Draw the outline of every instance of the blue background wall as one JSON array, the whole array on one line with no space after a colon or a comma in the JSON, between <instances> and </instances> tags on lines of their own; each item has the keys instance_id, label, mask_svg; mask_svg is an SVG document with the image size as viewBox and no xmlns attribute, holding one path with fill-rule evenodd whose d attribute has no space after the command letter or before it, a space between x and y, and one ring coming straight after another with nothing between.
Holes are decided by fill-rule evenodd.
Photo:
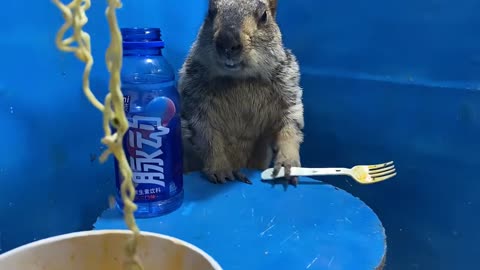
<instances>
[{"instance_id":1,"label":"blue background wall","mask_svg":"<svg viewBox=\"0 0 480 270\"><path fill-rule=\"evenodd\" d=\"M395 179L373 186L359 186L347 178L328 178L324 179L358 196L374 209L386 226L389 247L388 258L389 269L471 269L480 254L479 182L477 178L480 149L480 80L480 16L480 2L472 0L402 1L303 0L295 5L293 0L280 0L278 17L286 45L296 53L302 66L302 84L305 89L306 141L303 147L303 163L307 166L349 166L361 163L376 163L394 159L400 173ZM89 229L100 212L107 207L107 195L113 192L112 162L100 166L95 158L102 152L99 140L102 134L100 114L86 100L80 88L80 77L84 66L71 55L59 52L54 45L55 33L63 22L60 13L50 1L6 1L0 11L0 56L1 62L0 87L0 253L36 239L78 230ZM168 45L166 55L175 67L179 68L197 31L206 7L205 1L183 0L179 1L125 0L119 18L121 26L161 26ZM92 74L92 87L98 96L103 97L107 90L104 53L109 41L104 12L106 1L94 1L86 28L92 37L96 62ZM26 10L19 7L24 3L29 5Z\"/></svg>"}]
</instances>

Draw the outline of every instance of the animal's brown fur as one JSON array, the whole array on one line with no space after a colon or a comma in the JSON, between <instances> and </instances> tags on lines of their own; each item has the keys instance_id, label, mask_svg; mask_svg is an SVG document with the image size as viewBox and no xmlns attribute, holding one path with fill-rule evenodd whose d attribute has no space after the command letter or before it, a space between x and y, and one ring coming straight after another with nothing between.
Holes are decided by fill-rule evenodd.
<instances>
[{"instance_id":1,"label":"animal's brown fur","mask_svg":"<svg viewBox=\"0 0 480 270\"><path fill-rule=\"evenodd\" d=\"M300 77L298 64L294 55L283 46L281 32L275 20L277 0L209 0L209 11L180 73L179 90L182 97L182 110L185 157L184 166L186 171L203 170L212 182L221 183L235 178L245 182L250 181L238 171L245 168L262 170L269 167L273 157L277 171L283 165L288 173L291 166L300 166L299 148L303 140L302 130L304 126L303 113L302 90L299 84ZM231 51L223 53L223 48L241 48L240 54L234 55ZM236 68L226 69L226 61L237 63Z\"/></svg>"}]
</instances>

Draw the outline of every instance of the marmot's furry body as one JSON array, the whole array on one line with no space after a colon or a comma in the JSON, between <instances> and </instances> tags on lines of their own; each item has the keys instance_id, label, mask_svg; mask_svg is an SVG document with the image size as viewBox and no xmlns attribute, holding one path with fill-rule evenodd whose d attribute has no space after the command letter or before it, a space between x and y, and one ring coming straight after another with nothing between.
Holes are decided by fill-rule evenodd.
<instances>
[{"instance_id":1,"label":"marmot's furry body","mask_svg":"<svg viewBox=\"0 0 480 270\"><path fill-rule=\"evenodd\" d=\"M185 157L185 171L202 170L212 182L221 183L235 179L249 183L248 179L238 171L243 168L264 170L270 166L273 158L277 172L283 165L288 176L290 167L300 165L299 147L303 139L302 129L304 125L303 114L302 90L299 84L300 77L298 64L294 55L283 46L280 30L275 20L277 0L210 0L209 11L180 73L179 90L182 97L182 110ZM294 184L298 181L292 177Z\"/></svg>"}]
</instances>

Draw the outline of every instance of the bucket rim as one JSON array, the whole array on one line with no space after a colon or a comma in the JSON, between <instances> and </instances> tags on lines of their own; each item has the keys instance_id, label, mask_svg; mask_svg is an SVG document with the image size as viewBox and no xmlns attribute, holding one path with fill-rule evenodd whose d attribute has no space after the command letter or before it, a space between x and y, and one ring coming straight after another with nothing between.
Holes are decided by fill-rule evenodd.
<instances>
[{"instance_id":1,"label":"bucket rim","mask_svg":"<svg viewBox=\"0 0 480 270\"><path fill-rule=\"evenodd\" d=\"M74 238L112 234L125 235L130 235L133 233L129 230L115 229L109 229L107 230L95 230L81 231L57 235L34 241L18 247L4 253L0 254L0 261L5 258L22 252L26 250L42 246L46 244ZM196 252L202 256L217 270L224 270L215 259L207 253L198 247L190 243L175 237L167 235L156 233L144 231L140 231L140 236L148 236L162 239L171 241L177 244L182 245Z\"/></svg>"}]
</instances>

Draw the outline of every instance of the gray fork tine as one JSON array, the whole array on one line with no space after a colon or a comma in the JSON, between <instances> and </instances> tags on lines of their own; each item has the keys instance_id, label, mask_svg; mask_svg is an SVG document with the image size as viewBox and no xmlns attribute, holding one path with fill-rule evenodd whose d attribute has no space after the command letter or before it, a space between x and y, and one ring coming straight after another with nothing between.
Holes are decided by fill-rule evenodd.
<instances>
[{"instance_id":1,"label":"gray fork tine","mask_svg":"<svg viewBox=\"0 0 480 270\"><path fill-rule=\"evenodd\" d=\"M391 178L397 175L395 174L397 173L395 173L381 177L374 177L373 180L375 182L383 181Z\"/></svg>"},{"instance_id":2,"label":"gray fork tine","mask_svg":"<svg viewBox=\"0 0 480 270\"><path fill-rule=\"evenodd\" d=\"M376 171L373 173L369 173L371 177L381 177L379 176L389 175L395 172L395 171L394 167L393 169L386 170L382 170L378 172Z\"/></svg>"},{"instance_id":3,"label":"gray fork tine","mask_svg":"<svg viewBox=\"0 0 480 270\"><path fill-rule=\"evenodd\" d=\"M393 161L390 161L390 162L379 164L373 165L369 165L368 167L369 169L373 169L382 168L393 164Z\"/></svg>"},{"instance_id":4,"label":"gray fork tine","mask_svg":"<svg viewBox=\"0 0 480 270\"><path fill-rule=\"evenodd\" d=\"M377 169L369 169L369 173L370 172L374 174L383 172L388 171L393 169L394 171L395 167L393 166L388 166L388 167Z\"/></svg>"}]
</instances>

